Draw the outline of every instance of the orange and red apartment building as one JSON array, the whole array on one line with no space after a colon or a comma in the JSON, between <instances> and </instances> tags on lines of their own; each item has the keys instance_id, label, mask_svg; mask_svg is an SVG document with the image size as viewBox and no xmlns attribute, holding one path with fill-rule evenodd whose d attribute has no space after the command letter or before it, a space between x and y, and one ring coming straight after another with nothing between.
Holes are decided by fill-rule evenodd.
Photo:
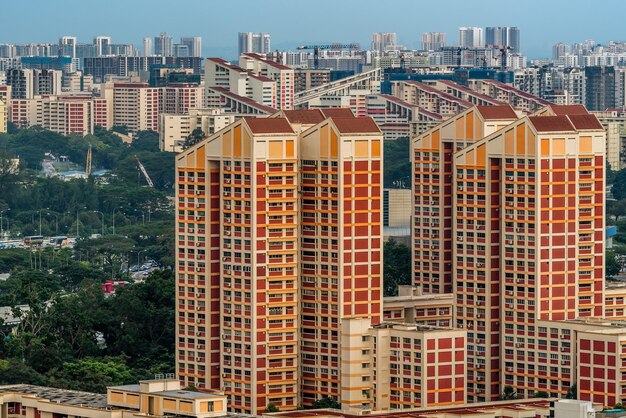
<instances>
[{"instance_id":1,"label":"orange and red apartment building","mask_svg":"<svg viewBox=\"0 0 626 418\"><path fill-rule=\"evenodd\" d=\"M382 324L382 134L371 118L356 118L348 109L284 110L266 119L241 119L177 155L177 372L184 385L194 385L203 390L223 390L228 396L232 411L261 414L271 402L282 410L290 410L328 396L341 402L344 408L387 408L461 404L465 402L465 331L417 324ZM423 348L440 353L433 365Z\"/></svg>"},{"instance_id":2,"label":"orange and red apartment building","mask_svg":"<svg viewBox=\"0 0 626 418\"><path fill-rule=\"evenodd\" d=\"M623 313L616 305L622 305L626 291L619 289L610 291L611 321L605 320L604 248L605 132L598 120L581 106L550 106L530 116L521 117L508 106L474 106L413 140L413 173L415 206L413 236L414 284L420 286L425 294L453 293L455 327L467 330L467 397L470 402L495 401L506 384L514 387L520 397L531 397L540 390L561 397L576 384L579 398L611 406L626 399L626 346Z\"/></svg>"}]
</instances>

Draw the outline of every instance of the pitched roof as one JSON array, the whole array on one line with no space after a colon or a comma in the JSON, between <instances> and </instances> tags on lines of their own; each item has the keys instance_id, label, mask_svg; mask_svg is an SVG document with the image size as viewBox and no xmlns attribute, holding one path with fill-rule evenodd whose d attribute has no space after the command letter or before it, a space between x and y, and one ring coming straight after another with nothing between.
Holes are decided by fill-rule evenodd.
<instances>
[{"instance_id":1,"label":"pitched roof","mask_svg":"<svg viewBox=\"0 0 626 418\"><path fill-rule=\"evenodd\" d=\"M328 108L324 109L320 109L326 118L330 117L335 118L333 117L342 118L353 118L355 117L350 108Z\"/></svg>"},{"instance_id":2,"label":"pitched roof","mask_svg":"<svg viewBox=\"0 0 626 418\"><path fill-rule=\"evenodd\" d=\"M576 130L570 121L567 116L529 116L529 120L534 126L537 132L572 132L576 131Z\"/></svg>"},{"instance_id":3,"label":"pitched roof","mask_svg":"<svg viewBox=\"0 0 626 418\"><path fill-rule=\"evenodd\" d=\"M344 134L371 133L379 133L381 132L377 125L371 117L367 117L357 118L353 117L349 118L335 117L331 117L332 120L340 133Z\"/></svg>"},{"instance_id":4,"label":"pitched roof","mask_svg":"<svg viewBox=\"0 0 626 418\"><path fill-rule=\"evenodd\" d=\"M485 120L505 120L512 119L514 120L518 118L518 116L510 105L506 104L507 105L481 106L476 106L477 110Z\"/></svg>"},{"instance_id":5,"label":"pitched roof","mask_svg":"<svg viewBox=\"0 0 626 418\"><path fill-rule=\"evenodd\" d=\"M586 114L582 115L567 115L571 122L577 130L603 130L604 128L598 120L596 116L591 114Z\"/></svg>"},{"instance_id":6,"label":"pitched roof","mask_svg":"<svg viewBox=\"0 0 626 418\"><path fill-rule=\"evenodd\" d=\"M283 118L244 118L246 123L254 134L286 134L284 133L294 134L293 130L287 119Z\"/></svg>"},{"instance_id":7,"label":"pitched roof","mask_svg":"<svg viewBox=\"0 0 626 418\"><path fill-rule=\"evenodd\" d=\"M555 114L556 115L587 115L588 113L586 109L583 105L551 105L550 107Z\"/></svg>"},{"instance_id":8,"label":"pitched roof","mask_svg":"<svg viewBox=\"0 0 626 418\"><path fill-rule=\"evenodd\" d=\"M284 110L283 112L287 120L292 123L305 124L309 124L313 125L321 122L327 118L325 116L320 109L305 109L303 110Z\"/></svg>"}]
</instances>

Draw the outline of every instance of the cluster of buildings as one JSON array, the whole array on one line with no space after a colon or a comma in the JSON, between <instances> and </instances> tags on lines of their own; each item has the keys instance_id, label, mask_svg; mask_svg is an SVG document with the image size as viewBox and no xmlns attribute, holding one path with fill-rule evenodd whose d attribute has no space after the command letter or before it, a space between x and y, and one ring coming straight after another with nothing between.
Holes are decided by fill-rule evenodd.
<instances>
[{"instance_id":1,"label":"cluster of buildings","mask_svg":"<svg viewBox=\"0 0 626 418\"><path fill-rule=\"evenodd\" d=\"M285 411L327 397L337 400L346 411L379 411L497 401L506 385L521 399L544 393L557 397L572 396L608 407L626 400L626 383L620 370L626 347L626 321L623 315L624 288L604 289L606 129L597 117L579 105L556 105L497 81L475 79L465 86L446 80L392 81L388 101L426 107L441 117L435 125L412 135L412 219L411 236L413 287L392 298L382 298L382 239L384 194L382 188L382 131L369 114L331 107L280 110L266 118L238 120L177 155L177 374L184 384L227 393L232 411L257 414L272 403ZM347 87L332 84L340 98ZM317 99L332 93L326 85Z\"/></svg>"}]
</instances>

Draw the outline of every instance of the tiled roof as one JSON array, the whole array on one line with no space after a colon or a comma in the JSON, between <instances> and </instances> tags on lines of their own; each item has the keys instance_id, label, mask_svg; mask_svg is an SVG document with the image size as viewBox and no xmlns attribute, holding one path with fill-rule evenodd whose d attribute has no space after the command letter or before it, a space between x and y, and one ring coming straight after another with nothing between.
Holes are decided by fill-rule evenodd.
<instances>
[{"instance_id":1,"label":"tiled roof","mask_svg":"<svg viewBox=\"0 0 626 418\"><path fill-rule=\"evenodd\" d=\"M335 118L335 117L340 118L353 118L355 117L350 108L328 108L326 109L320 109L326 118L330 117Z\"/></svg>"},{"instance_id":2,"label":"tiled roof","mask_svg":"<svg viewBox=\"0 0 626 418\"><path fill-rule=\"evenodd\" d=\"M585 114L581 115L569 115L567 116L576 129L581 130L603 130L604 128L598 120L596 116L591 114Z\"/></svg>"},{"instance_id":3,"label":"tiled roof","mask_svg":"<svg viewBox=\"0 0 626 418\"><path fill-rule=\"evenodd\" d=\"M290 70L291 68L269 59L267 59L261 55L254 53L245 53L244 55L248 56L248 57L256 59L265 63L278 69L285 70Z\"/></svg>"},{"instance_id":4,"label":"tiled roof","mask_svg":"<svg viewBox=\"0 0 626 418\"><path fill-rule=\"evenodd\" d=\"M588 113L586 109L583 105L551 105L550 107L556 115L587 115Z\"/></svg>"},{"instance_id":5,"label":"tiled roof","mask_svg":"<svg viewBox=\"0 0 626 418\"><path fill-rule=\"evenodd\" d=\"M518 118L516 113L510 105L506 104L507 105L487 106L476 106L477 110L482 116L486 120L507 120L511 119L514 120Z\"/></svg>"},{"instance_id":6,"label":"tiled roof","mask_svg":"<svg viewBox=\"0 0 626 418\"><path fill-rule=\"evenodd\" d=\"M576 131L576 130L570 121L566 116L530 116L529 119L534 126L537 132L572 132Z\"/></svg>"},{"instance_id":7,"label":"tiled roof","mask_svg":"<svg viewBox=\"0 0 626 418\"><path fill-rule=\"evenodd\" d=\"M292 134L295 133L286 118L244 118L245 121L249 127L251 131L255 134L283 134L287 133Z\"/></svg>"},{"instance_id":8,"label":"tiled roof","mask_svg":"<svg viewBox=\"0 0 626 418\"><path fill-rule=\"evenodd\" d=\"M353 117L352 118L332 117L332 120L340 133L344 134L357 133L379 133L381 132L374 120L370 117L357 118Z\"/></svg>"},{"instance_id":9,"label":"tiled roof","mask_svg":"<svg viewBox=\"0 0 626 418\"><path fill-rule=\"evenodd\" d=\"M287 120L292 123L307 124L313 125L321 122L325 120L325 116L320 109L306 109L304 110L284 110L283 112Z\"/></svg>"}]
</instances>

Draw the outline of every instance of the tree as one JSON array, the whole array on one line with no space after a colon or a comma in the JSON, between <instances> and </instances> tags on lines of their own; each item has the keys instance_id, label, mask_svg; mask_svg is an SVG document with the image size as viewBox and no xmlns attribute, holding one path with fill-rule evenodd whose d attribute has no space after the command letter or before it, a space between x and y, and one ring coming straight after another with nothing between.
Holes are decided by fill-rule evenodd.
<instances>
[{"instance_id":1,"label":"tree","mask_svg":"<svg viewBox=\"0 0 626 418\"><path fill-rule=\"evenodd\" d=\"M616 403L613 407L613 409L625 409L623 404L621 403Z\"/></svg>"},{"instance_id":2,"label":"tree","mask_svg":"<svg viewBox=\"0 0 626 418\"><path fill-rule=\"evenodd\" d=\"M126 257L128 253L134 249L134 243L131 239L117 235L108 235L93 239L83 239L78 241L75 247L76 251L86 254L96 261L101 258L104 265L107 265L112 278L115 276L115 272L118 271L121 265L122 259Z\"/></svg>"},{"instance_id":3,"label":"tree","mask_svg":"<svg viewBox=\"0 0 626 418\"><path fill-rule=\"evenodd\" d=\"M505 386L502 393L500 394L499 399L502 400L512 400L517 399L517 393L513 387L509 385L508 385L506 386Z\"/></svg>"},{"instance_id":4,"label":"tree","mask_svg":"<svg viewBox=\"0 0 626 418\"><path fill-rule=\"evenodd\" d=\"M334 399L327 396L323 396L322 398L317 400L313 402L310 409L341 409L341 406L339 402L338 402Z\"/></svg>"},{"instance_id":5,"label":"tree","mask_svg":"<svg viewBox=\"0 0 626 418\"><path fill-rule=\"evenodd\" d=\"M606 271L606 279L612 279L621 272L621 267L617 259L615 252L611 249L607 249L605 257L606 257L605 265Z\"/></svg>"},{"instance_id":6,"label":"tree","mask_svg":"<svg viewBox=\"0 0 626 418\"><path fill-rule=\"evenodd\" d=\"M266 408L264 412L267 413L273 413L280 412L279 408L273 403L269 403Z\"/></svg>"},{"instance_id":7,"label":"tree","mask_svg":"<svg viewBox=\"0 0 626 418\"><path fill-rule=\"evenodd\" d=\"M16 359L10 359L0 360L0 384L21 384L44 385L46 384L46 378L27 365Z\"/></svg>"},{"instance_id":8,"label":"tree","mask_svg":"<svg viewBox=\"0 0 626 418\"><path fill-rule=\"evenodd\" d=\"M550 394L548 392L544 391L535 391L532 397L535 398L549 398L550 396Z\"/></svg>"},{"instance_id":9,"label":"tree","mask_svg":"<svg viewBox=\"0 0 626 418\"><path fill-rule=\"evenodd\" d=\"M565 397L567 399L577 399L578 395L577 394L577 385L578 384L574 383L569 388Z\"/></svg>"},{"instance_id":10,"label":"tree","mask_svg":"<svg viewBox=\"0 0 626 418\"><path fill-rule=\"evenodd\" d=\"M110 129L114 132L116 132L124 135L128 135L129 131L127 126L123 125L115 125Z\"/></svg>"},{"instance_id":11,"label":"tree","mask_svg":"<svg viewBox=\"0 0 626 418\"><path fill-rule=\"evenodd\" d=\"M385 187L406 188L410 188L411 171L410 150L410 140L406 136L393 141L385 141L384 146L384 183Z\"/></svg>"},{"instance_id":12,"label":"tree","mask_svg":"<svg viewBox=\"0 0 626 418\"><path fill-rule=\"evenodd\" d=\"M411 254L410 250L406 245L399 243L392 239L385 243L383 248L384 254L384 265L383 274L384 296L393 296L398 294L398 285L410 285L412 276L411 263Z\"/></svg>"},{"instance_id":13,"label":"tree","mask_svg":"<svg viewBox=\"0 0 626 418\"><path fill-rule=\"evenodd\" d=\"M184 143L183 148L187 148L192 146L197 143L203 140L206 136L202 130L202 129L198 127L193 130L186 138Z\"/></svg>"},{"instance_id":14,"label":"tree","mask_svg":"<svg viewBox=\"0 0 626 418\"><path fill-rule=\"evenodd\" d=\"M133 382L133 374L121 358L107 358L103 360L89 359L84 359L76 362L64 363L62 369L57 372L54 377L54 384L69 389L100 393L105 393L107 386L126 384Z\"/></svg>"}]
</instances>

